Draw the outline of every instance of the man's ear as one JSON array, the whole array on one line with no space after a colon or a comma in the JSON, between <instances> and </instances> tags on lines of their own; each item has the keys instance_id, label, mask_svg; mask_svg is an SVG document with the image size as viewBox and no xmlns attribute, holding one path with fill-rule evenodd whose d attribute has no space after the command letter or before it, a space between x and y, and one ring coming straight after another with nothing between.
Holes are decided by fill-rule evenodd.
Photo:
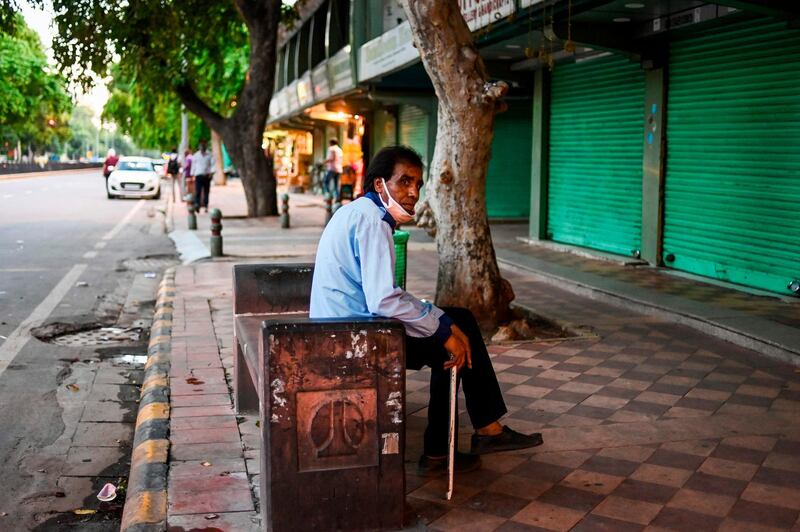
<instances>
[{"instance_id":1,"label":"man's ear","mask_svg":"<svg viewBox=\"0 0 800 532\"><path fill-rule=\"evenodd\" d=\"M384 187L384 183L383 179L379 178L378 178L373 181L373 186L376 192L380 194L383 192Z\"/></svg>"}]
</instances>

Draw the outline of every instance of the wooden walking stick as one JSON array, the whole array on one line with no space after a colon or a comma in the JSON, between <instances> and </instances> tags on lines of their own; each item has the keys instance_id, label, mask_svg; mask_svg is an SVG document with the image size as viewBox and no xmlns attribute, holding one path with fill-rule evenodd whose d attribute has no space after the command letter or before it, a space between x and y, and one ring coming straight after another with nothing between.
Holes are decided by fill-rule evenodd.
<instances>
[{"instance_id":1,"label":"wooden walking stick","mask_svg":"<svg viewBox=\"0 0 800 532\"><path fill-rule=\"evenodd\" d=\"M449 413L448 460L448 487L446 495L446 500L450 500L452 496L454 488L454 468L456 437L456 424L457 398L457 367L453 366L450 370L450 390Z\"/></svg>"}]
</instances>

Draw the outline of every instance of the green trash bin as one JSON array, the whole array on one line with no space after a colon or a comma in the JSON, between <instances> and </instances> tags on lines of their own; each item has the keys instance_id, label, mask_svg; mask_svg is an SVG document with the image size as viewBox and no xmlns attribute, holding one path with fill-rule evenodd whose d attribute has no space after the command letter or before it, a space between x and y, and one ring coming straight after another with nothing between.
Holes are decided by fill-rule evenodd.
<instances>
[{"instance_id":1,"label":"green trash bin","mask_svg":"<svg viewBox=\"0 0 800 532\"><path fill-rule=\"evenodd\" d=\"M397 230L393 234L396 258L395 273L395 285L400 287L405 290L406 284L406 268L407 244L409 237L409 232Z\"/></svg>"}]
</instances>

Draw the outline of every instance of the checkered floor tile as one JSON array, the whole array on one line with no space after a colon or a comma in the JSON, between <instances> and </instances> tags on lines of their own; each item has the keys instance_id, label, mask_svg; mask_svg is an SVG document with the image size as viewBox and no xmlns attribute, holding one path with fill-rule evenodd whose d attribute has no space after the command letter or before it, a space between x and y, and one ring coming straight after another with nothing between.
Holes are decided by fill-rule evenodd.
<instances>
[{"instance_id":1,"label":"checkered floor tile","mask_svg":"<svg viewBox=\"0 0 800 532\"><path fill-rule=\"evenodd\" d=\"M509 411L504 422L518 430L543 432L546 445L532 450L484 456L481 470L457 476L454 500L444 501L445 480L420 478L415 471L425 423L429 371L408 371L409 418L407 459L408 501L416 516L415 526L439 530L582 530L800 530L800 373L795 368L770 361L753 352L722 342L693 330L585 300L527 280L510 278L518 296L547 311L555 309L577 322L593 326L598 338L489 347ZM465 451L471 430L466 414L460 416L460 440ZM433 292L430 279L419 288ZM412 284L424 280L411 275Z\"/></svg>"}]
</instances>

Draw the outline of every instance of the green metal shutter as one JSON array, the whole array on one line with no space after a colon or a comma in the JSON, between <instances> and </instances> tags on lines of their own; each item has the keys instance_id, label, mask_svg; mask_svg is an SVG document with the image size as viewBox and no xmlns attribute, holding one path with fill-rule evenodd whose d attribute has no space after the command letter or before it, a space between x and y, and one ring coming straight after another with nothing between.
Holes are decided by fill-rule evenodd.
<instances>
[{"instance_id":1,"label":"green metal shutter","mask_svg":"<svg viewBox=\"0 0 800 532\"><path fill-rule=\"evenodd\" d=\"M786 284L800 276L800 30L786 30L786 24L748 21L735 24L723 30L708 30L671 46L667 136L668 140L663 257L666 265L692 273L783 293L791 293Z\"/></svg>"},{"instance_id":2,"label":"green metal shutter","mask_svg":"<svg viewBox=\"0 0 800 532\"><path fill-rule=\"evenodd\" d=\"M645 76L639 65L619 56L609 56L587 62L556 66L552 76L551 101L547 234L552 240L627 255L639 250L641 242L643 131L645 95Z\"/></svg>"},{"instance_id":3,"label":"green metal shutter","mask_svg":"<svg viewBox=\"0 0 800 532\"><path fill-rule=\"evenodd\" d=\"M426 166L426 171L429 163L428 152L428 116L421 108L411 105L400 105L398 114L399 124L399 143L411 147L419 153Z\"/></svg>"},{"instance_id":4,"label":"green metal shutter","mask_svg":"<svg viewBox=\"0 0 800 532\"><path fill-rule=\"evenodd\" d=\"M488 169L486 187L486 199L489 218L528 218L530 208L532 123L532 111L531 100L527 101L510 101L508 110L495 118L491 157Z\"/></svg>"}]
</instances>

